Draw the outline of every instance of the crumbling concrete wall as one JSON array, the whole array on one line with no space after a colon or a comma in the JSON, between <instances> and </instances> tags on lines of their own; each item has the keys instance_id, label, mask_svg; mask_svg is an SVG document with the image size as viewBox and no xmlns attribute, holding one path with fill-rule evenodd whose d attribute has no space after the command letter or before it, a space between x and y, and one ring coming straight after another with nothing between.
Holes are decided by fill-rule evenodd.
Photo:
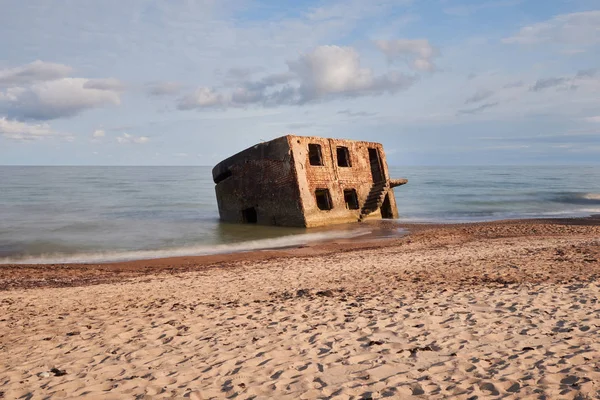
<instances>
[{"instance_id":1,"label":"crumbling concrete wall","mask_svg":"<svg viewBox=\"0 0 600 400\"><path fill-rule=\"evenodd\" d=\"M275 225L304 227L305 222L300 201L300 196L292 156L287 138L283 137L269 142L259 144L243 151L219 163L213 170L213 178L216 184L216 194L220 217L222 221L235 223L252 222L264 225ZM255 215L256 221L247 220Z\"/></svg>"},{"instance_id":2,"label":"crumbling concrete wall","mask_svg":"<svg viewBox=\"0 0 600 400\"><path fill-rule=\"evenodd\" d=\"M219 163L213 170L220 216L223 221L236 223L249 222L267 225L310 227L358 221L363 206L374 184L369 148L378 156L377 166L381 173L379 180L385 181L390 178L383 147L377 143L288 135L247 149ZM397 208L393 190L388 191L388 213L382 213L381 208L370 214L366 218L397 217ZM311 165L309 144L319 148L319 165ZM355 208L348 207L344 194L345 190L356 191ZM323 196L319 196L320 204L315 194L327 192L328 209L323 209ZM340 156L348 161L345 166L340 161ZM345 149L341 153L337 152L338 147Z\"/></svg>"},{"instance_id":3,"label":"crumbling concrete wall","mask_svg":"<svg viewBox=\"0 0 600 400\"><path fill-rule=\"evenodd\" d=\"M322 138L318 137L305 137L289 136L290 147L293 155L304 215L307 227L319 226L337 223L356 222L360 214L360 209L347 209L344 197L344 189L356 189L359 205L363 205L374 183L371 171L369 155L369 148L378 151L383 179L389 179L388 167L382 145L377 143ZM333 207L329 210L323 210L318 207L315 193L316 189L328 189ZM309 144L320 144L323 165L311 165L309 158ZM338 165L337 147L344 147L348 149L351 166L343 167ZM395 219L398 215L394 194L391 189L388 195L392 215ZM382 218L381 209L371 214L366 218Z\"/></svg>"}]
</instances>

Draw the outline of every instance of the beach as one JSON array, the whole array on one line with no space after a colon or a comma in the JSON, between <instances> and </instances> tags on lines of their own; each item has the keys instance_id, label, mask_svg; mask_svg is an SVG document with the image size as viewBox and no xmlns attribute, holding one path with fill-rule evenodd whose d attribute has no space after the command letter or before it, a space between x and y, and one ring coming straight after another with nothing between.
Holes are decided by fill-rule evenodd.
<instances>
[{"instance_id":1,"label":"beach","mask_svg":"<svg viewBox=\"0 0 600 400\"><path fill-rule=\"evenodd\" d=\"M467 224L399 224L409 233L393 238L344 239L277 250L101 264L0 265L0 398L123 398L260 399L501 398L600 398L600 218L577 219L523 220Z\"/></svg>"}]
</instances>

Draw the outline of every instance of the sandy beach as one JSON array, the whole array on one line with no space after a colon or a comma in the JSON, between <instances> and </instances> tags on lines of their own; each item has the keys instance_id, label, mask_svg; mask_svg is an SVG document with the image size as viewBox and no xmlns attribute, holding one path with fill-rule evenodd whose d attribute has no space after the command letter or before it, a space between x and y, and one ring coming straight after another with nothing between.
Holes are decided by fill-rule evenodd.
<instances>
[{"instance_id":1,"label":"sandy beach","mask_svg":"<svg viewBox=\"0 0 600 400\"><path fill-rule=\"evenodd\" d=\"M401 225L411 232L406 236L382 240L344 240L290 249L235 254L88 265L0 265L0 399L90 398L125 399L185 398L198 399L309 399L452 398L587 399L600 398L600 218L564 220L512 221L457 225Z\"/></svg>"}]
</instances>

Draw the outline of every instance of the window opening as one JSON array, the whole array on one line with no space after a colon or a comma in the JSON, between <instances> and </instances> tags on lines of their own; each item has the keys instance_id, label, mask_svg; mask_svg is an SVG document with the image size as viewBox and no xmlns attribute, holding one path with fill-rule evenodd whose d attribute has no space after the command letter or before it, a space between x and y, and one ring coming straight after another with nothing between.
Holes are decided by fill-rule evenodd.
<instances>
[{"instance_id":1,"label":"window opening","mask_svg":"<svg viewBox=\"0 0 600 400\"><path fill-rule=\"evenodd\" d=\"M323 165L322 154L321 149L321 145L317 144L310 144L308 145L309 155L309 161L310 165L321 166Z\"/></svg>"},{"instance_id":2,"label":"window opening","mask_svg":"<svg viewBox=\"0 0 600 400\"><path fill-rule=\"evenodd\" d=\"M257 223L257 212L255 208L254 207L250 207L243 210L242 209L242 214L243 222L246 223Z\"/></svg>"},{"instance_id":3,"label":"window opening","mask_svg":"<svg viewBox=\"0 0 600 400\"><path fill-rule=\"evenodd\" d=\"M339 146L341 147L337 147L337 163L339 167L351 167L351 163L349 151L347 147L343 147Z\"/></svg>"},{"instance_id":4,"label":"window opening","mask_svg":"<svg viewBox=\"0 0 600 400\"><path fill-rule=\"evenodd\" d=\"M359 206L357 194L355 189L345 189L344 192L344 200L346 204L346 208L352 210L360 209L359 208Z\"/></svg>"},{"instance_id":5,"label":"window opening","mask_svg":"<svg viewBox=\"0 0 600 400\"><path fill-rule=\"evenodd\" d=\"M224 172L218 175L214 180L215 184L217 184L232 176L232 173L229 169Z\"/></svg>"},{"instance_id":6,"label":"window opening","mask_svg":"<svg viewBox=\"0 0 600 400\"><path fill-rule=\"evenodd\" d=\"M318 189L315 191L315 195L317 206L320 210L331 210L333 206L332 205L330 194L328 189Z\"/></svg>"}]
</instances>

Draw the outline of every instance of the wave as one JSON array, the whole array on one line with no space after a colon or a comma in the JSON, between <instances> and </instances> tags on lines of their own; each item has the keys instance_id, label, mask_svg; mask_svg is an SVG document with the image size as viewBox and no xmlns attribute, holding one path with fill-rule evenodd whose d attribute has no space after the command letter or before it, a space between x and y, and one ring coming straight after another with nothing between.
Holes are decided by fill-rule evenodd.
<instances>
[{"instance_id":1,"label":"wave","mask_svg":"<svg viewBox=\"0 0 600 400\"><path fill-rule=\"evenodd\" d=\"M346 231L333 231L292 235L275 238L254 240L230 244L212 245L199 245L157 250L115 251L68 254L54 253L35 256L6 257L0 259L0 264L54 264L77 263L101 263L175 257L210 255L243 252L257 250L278 249L334 239L347 239L366 235L372 233L369 229L355 229Z\"/></svg>"},{"instance_id":2,"label":"wave","mask_svg":"<svg viewBox=\"0 0 600 400\"><path fill-rule=\"evenodd\" d=\"M551 200L554 201L564 203L580 205L600 205L600 193L580 192L564 192L551 196Z\"/></svg>"},{"instance_id":3,"label":"wave","mask_svg":"<svg viewBox=\"0 0 600 400\"><path fill-rule=\"evenodd\" d=\"M580 208L582 209L570 210L515 212L499 212L495 211L485 212L462 212L446 213L437 215L402 217L399 221L410 223L438 223L442 224L461 223L490 222L504 220L557 218L577 218L588 217L596 214L600 214L600 208Z\"/></svg>"}]
</instances>

